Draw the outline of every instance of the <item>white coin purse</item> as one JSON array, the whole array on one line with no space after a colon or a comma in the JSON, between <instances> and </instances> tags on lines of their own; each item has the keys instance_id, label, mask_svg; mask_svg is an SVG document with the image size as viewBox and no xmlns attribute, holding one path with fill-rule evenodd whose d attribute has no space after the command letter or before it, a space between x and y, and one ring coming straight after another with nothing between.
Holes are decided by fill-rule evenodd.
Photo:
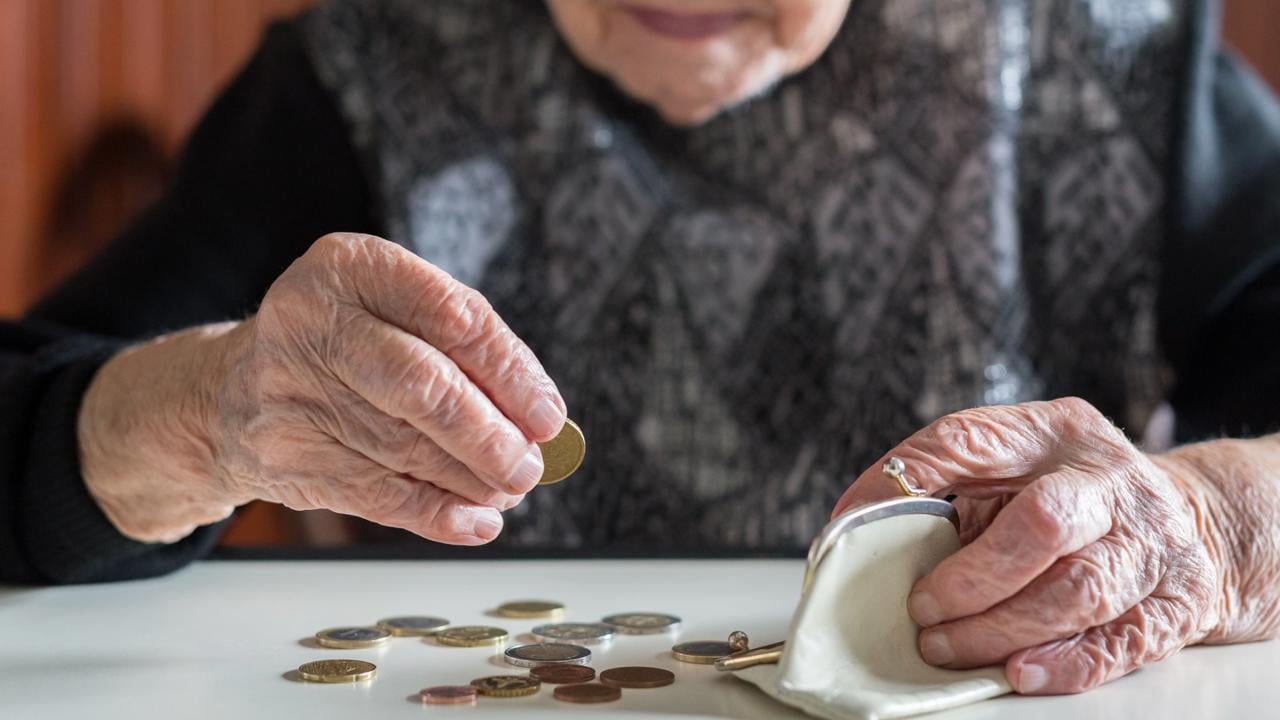
<instances>
[{"instance_id":1,"label":"white coin purse","mask_svg":"<svg viewBox=\"0 0 1280 720\"><path fill-rule=\"evenodd\" d=\"M778 664L758 664L736 671L736 676L752 683L776 699L816 717L834 720L878 720L907 717L949 709L1011 692L1001 666L962 671L940 669L926 664L917 650L918 627L907 613L907 597L915 582L960 547L955 509L947 501L915 497L884 501L850 511L832 521L815 540L810 552L804 588Z\"/></svg>"}]
</instances>

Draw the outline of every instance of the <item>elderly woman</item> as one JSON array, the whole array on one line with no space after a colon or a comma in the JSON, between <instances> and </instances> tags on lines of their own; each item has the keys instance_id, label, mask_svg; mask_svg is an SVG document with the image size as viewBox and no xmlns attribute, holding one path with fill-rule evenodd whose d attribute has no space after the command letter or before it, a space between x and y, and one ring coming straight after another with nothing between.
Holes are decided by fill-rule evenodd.
<instances>
[{"instance_id":1,"label":"elderly woman","mask_svg":"<svg viewBox=\"0 0 1280 720\"><path fill-rule=\"evenodd\" d=\"M932 494L958 496L968 545L921 581L909 600L926 660L952 668L1002 662L1021 693L1079 692L1191 645L1269 638L1280 630L1280 436L1265 437L1280 417L1280 110L1249 74L1216 52L1212 8L1190 0L547 0L347 0L276 29L195 133L170 193L105 254L3 334L0 471L0 574L25 582L117 579L165 572L205 552L234 508L255 499L351 514L441 543L522 548L797 551L832 512L891 492L878 462L895 454ZM568 483L533 491L543 467L537 444L560 430L570 408L593 446L585 471ZM1130 439L1148 439L1209 440L1153 455Z\"/></svg>"}]
</instances>

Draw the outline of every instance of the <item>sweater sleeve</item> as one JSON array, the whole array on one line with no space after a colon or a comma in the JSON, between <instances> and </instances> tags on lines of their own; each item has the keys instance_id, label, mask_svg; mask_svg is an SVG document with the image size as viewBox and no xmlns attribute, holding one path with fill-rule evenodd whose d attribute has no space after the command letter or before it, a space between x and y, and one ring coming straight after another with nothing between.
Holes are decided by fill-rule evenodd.
<instances>
[{"instance_id":1,"label":"sweater sleeve","mask_svg":"<svg viewBox=\"0 0 1280 720\"><path fill-rule=\"evenodd\" d=\"M371 191L334 100L322 86L310 64L294 24L270 28L253 59L214 104L191 137L174 178L161 200L79 273L40 302L22 321L0 323L0 582L53 583L108 581L151 576L171 571L207 552L217 540L219 525L208 526L173 544L138 543L119 534L83 486L75 428L82 398L97 369L123 346L167 331L239 317L251 312L276 276L320 235L339 230L378 232Z\"/></svg>"},{"instance_id":2,"label":"sweater sleeve","mask_svg":"<svg viewBox=\"0 0 1280 720\"><path fill-rule=\"evenodd\" d=\"M1201 21L1195 25L1195 54L1189 70L1171 223L1173 228L1165 258L1161 295L1161 334L1175 374L1171 399L1176 418L1176 437L1183 442L1226 436L1252 436L1280 430L1280 105L1271 91L1247 67L1219 49L1213 3L1206 3Z\"/></svg>"}]
</instances>

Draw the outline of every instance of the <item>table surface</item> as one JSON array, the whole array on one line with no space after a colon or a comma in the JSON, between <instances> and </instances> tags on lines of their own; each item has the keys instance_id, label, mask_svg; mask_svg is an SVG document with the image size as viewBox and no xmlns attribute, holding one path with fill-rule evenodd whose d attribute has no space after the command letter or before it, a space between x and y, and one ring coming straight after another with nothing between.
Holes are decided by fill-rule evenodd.
<instances>
[{"instance_id":1,"label":"table surface","mask_svg":"<svg viewBox=\"0 0 1280 720\"><path fill-rule=\"evenodd\" d=\"M801 580L803 562L791 560L204 562L166 578L121 584L40 589L0 588L0 718L280 718L420 718L433 715L536 718L565 716L786 718L802 717L746 684L708 667L678 663L668 651L675 640L722 639L733 629L747 630L756 645L782 638ZM625 691L621 702L584 706L555 702L548 687L528 699L481 698L476 708L424 707L412 697L425 685L464 683L477 676L524 671L506 666L492 649L444 648L416 638L395 638L388 647L372 650L331 650L315 647L308 638L323 627L368 623L397 614L439 614L458 624L491 624L505 627L520 641L536 621L500 619L488 614L500 602L528 598L556 599L568 605L567 620L592 621L615 611L651 610L676 614L686 621L677 636L622 636L594 653L596 669L639 663L675 670L678 682L668 688ZM1217 718L1280 717L1280 641L1230 647L1195 648L1089 694L1052 698L1004 697L930 717L950 720L982 718ZM352 685L313 685L293 679L299 663L335 656L368 659L380 667L375 681Z\"/></svg>"}]
</instances>

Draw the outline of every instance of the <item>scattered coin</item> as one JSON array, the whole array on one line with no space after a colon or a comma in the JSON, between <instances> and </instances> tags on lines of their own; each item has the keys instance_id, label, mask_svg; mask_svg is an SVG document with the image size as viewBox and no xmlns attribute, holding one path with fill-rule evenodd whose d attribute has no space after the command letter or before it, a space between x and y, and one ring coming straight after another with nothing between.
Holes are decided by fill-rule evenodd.
<instances>
[{"instance_id":1,"label":"scattered coin","mask_svg":"<svg viewBox=\"0 0 1280 720\"><path fill-rule=\"evenodd\" d=\"M485 626L456 626L440 631L433 636L436 641L442 645L458 647L475 647L499 645L507 641L509 632L501 628Z\"/></svg>"},{"instance_id":2,"label":"scattered coin","mask_svg":"<svg viewBox=\"0 0 1280 720\"><path fill-rule=\"evenodd\" d=\"M369 680L376 676L377 669L375 665L364 661L348 659L330 659L303 663L298 669L299 674L305 681L321 683L334 683L357 682Z\"/></svg>"},{"instance_id":3,"label":"scattered coin","mask_svg":"<svg viewBox=\"0 0 1280 720\"><path fill-rule=\"evenodd\" d=\"M386 630L373 627L339 627L322 630L316 633L315 637L317 642L324 647L344 649L355 649L376 647L387 643L392 635Z\"/></svg>"},{"instance_id":4,"label":"scattered coin","mask_svg":"<svg viewBox=\"0 0 1280 720\"><path fill-rule=\"evenodd\" d=\"M676 676L671 671L661 668L637 666L629 666L608 669L600 673L600 682L605 685L618 688L655 688L673 684Z\"/></svg>"},{"instance_id":5,"label":"scattered coin","mask_svg":"<svg viewBox=\"0 0 1280 720\"><path fill-rule=\"evenodd\" d=\"M569 644L557 643L540 643L517 646L509 648L504 652L504 658L507 663L515 666L530 668L553 664L570 664L579 665L588 663L591 658L591 651L584 647Z\"/></svg>"},{"instance_id":6,"label":"scattered coin","mask_svg":"<svg viewBox=\"0 0 1280 720\"><path fill-rule=\"evenodd\" d=\"M654 634L675 631L681 624L681 619L675 616L661 613L634 612L609 615L603 618L602 622L608 625L620 634Z\"/></svg>"},{"instance_id":7,"label":"scattered coin","mask_svg":"<svg viewBox=\"0 0 1280 720\"><path fill-rule=\"evenodd\" d=\"M455 685L451 686L435 686L421 690L419 694L420 700L425 704L451 705L474 704L478 693L475 687Z\"/></svg>"},{"instance_id":8,"label":"scattered coin","mask_svg":"<svg viewBox=\"0 0 1280 720\"><path fill-rule=\"evenodd\" d=\"M595 670L587 666L581 665L551 664L530 669L530 675L547 684L568 684L589 682L595 678L596 674Z\"/></svg>"},{"instance_id":9,"label":"scattered coin","mask_svg":"<svg viewBox=\"0 0 1280 720\"><path fill-rule=\"evenodd\" d=\"M586 450L585 439L580 428L571 420L566 420L561 432L552 440L539 444L544 464L544 471L539 484L546 485L560 482L572 475L581 465L584 459Z\"/></svg>"},{"instance_id":10,"label":"scattered coin","mask_svg":"<svg viewBox=\"0 0 1280 720\"><path fill-rule=\"evenodd\" d=\"M565 642L581 644L592 644L604 642L613 639L614 631L610 626L600 623L553 623L534 627L531 632L538 639L549 642Z\"/></svg>"},{"instance_id":11,"label":"scattered coin","mask_svg":"<svg viewBox=\"0 0 1280 720\"><path fill-rule=\"evenodd\" d=\"M596 683L584 683L580 684L562 685L554 689L553 695L555 699L562 701L581 704L610 702L620 699L622 694L620 689Z\"/></svg>"},{"instance_id":12,"label":"scattered coin","mask_svg":"<svg viewBox=\"0 0 1280 720\"><path fill-rule=\"evenodd\" d=\"M679 661L696 664L714 664L716 660L733 653L728 643L723 641L692 641L678 644L672 647L672 655Z\"/></svg>"},{"instance_id":13,"label":"scattered coin","mask_svg":"<svg viewBox=\"0 0 1280 720\"><path fill-rule=\"evenodd\" d=\"M540 680L529 676L504 675L478 678L470 683L480 694L493 697L519 697L531 695L537 692L540 687Z\"/></svg>"},{"instance_id":14,"label":"scattered coin","mask_svg":"<svg viewBox=\"0 0 1280 720\"><path fill-rule=\"evenodd\" d=\"M378 627L389 632L394 636L404 637L409 636L424 636L431 635L445 628L450 624L448 620L442 618L427 616L400 616L381 619L377 623Z\"/></svg>"},{"instance_id":15,"label":"scattered coin","mask_svg":"<svg viewBox=\"0 0 1280 720\"><path fill-rule=\"evenodd\" d=\"M750 643L748 635L742 631L733 631L728 637L728 643L733 653L744 652L750 648Z\"/></svg>"},{"instance_id":16,"label":"scattered coin","mask_svg":"<svg viewBox=\"0 0 1280 720\"><path fill-rule=\"evenodd\" d=\"M563 614L565 608L563 604L551 601L530 600L506 602L496 608L496 613L506 617L532 619L545 619L556 618Z\"/></svg>"}]
</instances>

